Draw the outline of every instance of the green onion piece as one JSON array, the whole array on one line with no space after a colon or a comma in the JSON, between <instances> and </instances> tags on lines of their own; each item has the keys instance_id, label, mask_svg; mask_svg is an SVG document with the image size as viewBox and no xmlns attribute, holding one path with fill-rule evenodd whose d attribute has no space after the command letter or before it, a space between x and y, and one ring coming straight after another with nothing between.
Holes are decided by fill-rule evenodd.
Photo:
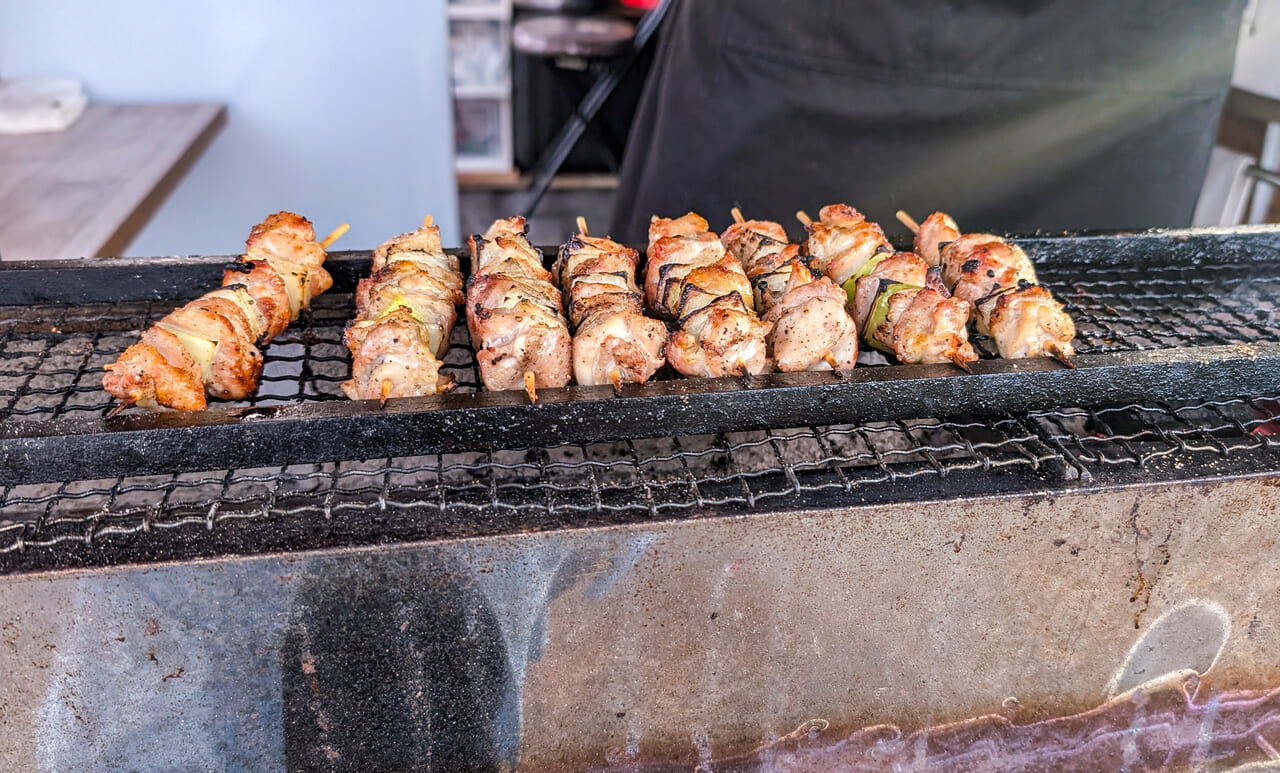
<instances>
[{"instance_id":1,"label":"green onion piece","mask_svg":"<svg viewBox=\"0 0 1280 773\"><path fill-rule=\"evenodd\" d=\"M881 289L875 300L872 311L864 328L863 335L865 342L874 348L889 354L894 353L890 346L881 342L874 337L875 331L887 321L887 314L891 297L897 293L906 290L918 290L922 287L903 283L891 283Z\"/></svg>"},{"instance_id":2,"label":"green onion piece","mask_svg":"<svg viewBox=\"0 0 1280 773\"><path fill-rule=\"evenodd\" d=\"M849 305L852 306L855 300L857 280L870 274L881 263L895 253L887 251L882 251L874 254L871 258L864 262L860 268L849 278L841 285L847 296Z\"/></svg>"}]
</instances>

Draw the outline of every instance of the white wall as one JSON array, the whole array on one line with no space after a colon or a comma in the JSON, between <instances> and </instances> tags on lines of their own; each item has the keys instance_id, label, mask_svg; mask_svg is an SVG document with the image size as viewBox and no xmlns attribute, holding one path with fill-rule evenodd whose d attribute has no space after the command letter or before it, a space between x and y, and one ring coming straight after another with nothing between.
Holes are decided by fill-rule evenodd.
<instances>
[{"instance_id":1,"label":"white wall","mask_svg":"<svg viewBox=\"0 0 1280 773\"><path fill-rule=\"evenodd\" d=\"M218 101L228 104L228 124L126 252L133 255L234 253L241 250L250 227L268 213L287 208L308 216L322 233L344 221L352 225L340 248L369 248L392 235L414 228L428 212L442 225L446 244L458 244L456 181L453 174L444 0L375 0L371 2L244 0L192 3L161 0L0 0L0 74L4 77L67 74L84 80L91 98L100 101Z\"/></svg>"}]
</instances>

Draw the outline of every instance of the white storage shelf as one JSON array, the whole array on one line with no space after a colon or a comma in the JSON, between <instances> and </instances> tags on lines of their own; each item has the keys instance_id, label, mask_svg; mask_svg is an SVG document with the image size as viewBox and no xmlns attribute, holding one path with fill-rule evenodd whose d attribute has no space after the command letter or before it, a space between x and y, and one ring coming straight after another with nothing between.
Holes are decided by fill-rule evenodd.
<instances>
[{"instance_id":1,"label":"white storage shelf","mask_svg":"<svg viewBox=\"0 0 1280 773\"><path fill-rule=\"evenodd\" d=\"M512 8L510 0L451 0L447 7L450 34L451 68L451 86L453 90L456 169L464 173L484 173L505 172L513 169L513 149L510 62Z\"/></svg>"}]
</instances>

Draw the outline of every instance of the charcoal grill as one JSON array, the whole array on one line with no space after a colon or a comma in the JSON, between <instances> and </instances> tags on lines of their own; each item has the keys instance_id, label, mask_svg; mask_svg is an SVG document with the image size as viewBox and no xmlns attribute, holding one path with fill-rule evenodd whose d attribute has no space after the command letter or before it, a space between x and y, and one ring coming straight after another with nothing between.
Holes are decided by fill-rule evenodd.
<instances>
[{"instance_id":1,"label":"charcoal grill","mask_svg":"<svg viewBox=\"0 0 1280 773\"><path fill-rule=\"evenodd\" d=\"M377 404L346 402L338 388L350 365L341 337L367 258L340 252L330 259L337 282L304 320L267 347L262 387L252 399L199 414L105 416L112 406L100 387L102 368L173 305L218 282L225 258L0 265L0 607L6 609L11 682L0 694L20 719L0 730L0 757L67 768L99 760L68 745L36 748L30 739L54 731L162 767L182 756L175 716L208 742L213 768L235 767L238 754L300 768L335 753L390 766L460 769L461 762L555 769L738 754L819 714L844 730L887 720L913 727L985 713L1014 691L1037 719L1098 704L1108 662L1118 667L1132 639L1190 598L1208 598L1235 622L1213 684L1223 688L1280 685L1280 669L1256 654L1280 643L1267 600L1279 597L1280 569L1270 566L1280 453L1280 227L1045 236L1019 239L1078 325L1079 370L1044 361L981 360L969 376L946 366L875 366L845 374L795 374L724 380L669 380L625 389L540 390L539 406L519 394L478 394L473 353L461 328L446 362L460 384L456 395ZM835 693L803 665L812 655L834 680L875 683ZM131 706L139 718L117 726L87 708ZM1003 659L975 656L992 648L971 629L1000 631ZM371 703L368 687L391 673L398 686ZM866 629L831 611L832 602L855 605ZM152 746L133 746L125 731L155 735ZM373 749L374 728L395 740Z\"/></svg>"}]
</instances>

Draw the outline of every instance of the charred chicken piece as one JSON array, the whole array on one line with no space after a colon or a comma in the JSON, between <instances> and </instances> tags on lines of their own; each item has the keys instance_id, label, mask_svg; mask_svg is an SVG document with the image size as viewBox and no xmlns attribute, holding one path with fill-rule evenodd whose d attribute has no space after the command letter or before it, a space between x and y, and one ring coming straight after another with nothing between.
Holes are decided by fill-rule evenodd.
<instances>
[{"instance_id":1,"label":"charred chicken piece","mask_svg":"<svg viewBox=\"0 0 1280 773\"><path fill-rule=\"evenodd\" d=\"M858 336L856 327L846 310L846 293L827 277L816 278L798 255L798 245L788 244L786 234L779 223L768 221L749 220L732 224L721 237L726 249L740 261L754 286L758 308L766 309L763 320L773 325L768 340L772 356L778 369L785 372L813 370L842 370L854 368L858 354Z\"/></svg>"},{"instance_id":2,"label":"charred chicken piece","mask_svg":"<svg viewBox=\"0 0 1280 773\"><path fill-rule=\"evenodd\" d=\"M1062 305L1042 286L1021 282L1016 287L1004 288L978 302L978 327L994 340L1001 357L1012 359L1018 358L1050 356L1069 364L1074 354L1072 342L1076 333L1074 324Z\"/></svg>"},{"instance_id":3,"label":"charred chicken piece","mask_svg":"<svg viewBox=\"0 0 1280 773\"><path fill-rule=\"evenodd\" d=\"M452 388L452 378L440 375L441 361L448 348L450 336L457 318L456 307L464 301L462 274L457 257L443 251L437 226L427 225L388 240L374 250L371 275L358 283L356 295L357 317L346 329L344 339L352 354L352 378L341 385L350 399L385 399L436 394Z\"/></svg>"},{"instance_id":4,"label":"charred chicken piece","mask_svg":"<svg viewBox=\"0 0 1280 773\"><path fill-rule=\"evenodd\" d=\"M241 399L253 393L260 378L263 358L258 346L273 339L309 305L312 297L330 288L333 280L321 265L326 255L324 247L315 241L311 222L293 213L280 212L254 227L247 241L245 254L224 273L223 286L171 312L143 334L140 342L128 348L115 363L108 366L103 381L104 389L125 404L199 411L207 407L206 395L227 399Z\"/></svg>"},{"instance_id":5,"label":"charred chicken piece","mask_svg":"<svg viewBox=\"0 0 1280 773\"><path fill-rule=\"evenodd\" d=\"M664 348L669 337L664 323L643 314L643 298L634 278L639 257L637 252L607 238L592 237L585 233L578 233L562 246L552 273L568 299L569 319L573 327L573 372L576 383L589 386L611 384L618 389L622 383L639 383L648 380L665 362Z\"/></svg>"},{"instance_id":6,"label":"charred chicken piece","mask_svg":"<svg viewBox=\"0 0 1280 773\"><path fill-rule=\"evenodd\" d=\"M560 292L552 282L551 274L543 267L541 254L526 240L523 217L496 220L483 236L475 235L470 238L473 272L467 283L466 304L468 326L486 388L493 392L528 387L564 387L572 374L572 341L562 309Z\"/></svg>"},{"instance_id":7,"label":"charred chicken piece","mask_svg":"<svg viewBox=\"0 0 1280 773\"><path fill-rule=\"evenodd\" d=\"M766 338L772 326L757 317L751 283L739 261L727 253L719 238L708 231L705 219L693 213L675 219L653 218L649 231L648 259L645 288L649 307L661 316L675 320L680 329L672 334L665 348L666 359L685 376L717 377L764 373L771 369Z\"/></svg>"},{"instance_id":8,"label":"charred chicken piece","mask_svg":"<svg viewBox=\"0 0 1280 773\"><path fill-rule=\"evenodd\" d=\"M924 260L929 267L941 265L941 250L961 236L960 232L955 221L947 213L935 212L918 225L914 240L914 252Z\"/></svg>"},{"instance_id":9,"label":"charred chicken piece","mask_svg":"<svg viewBox=\"0 0 1280 773\"><path fill-rule=\"evenodd\" d=\"M843 286L869 261L883 253L891 254L893 250L879 225L866 220L862 214L848 204L831 204L820 209L819 220L806 224L809 235L804 247L804 253L810 257L810 264L813 269L830 278L837 284Z\"/></svg>"}]
</instances>

